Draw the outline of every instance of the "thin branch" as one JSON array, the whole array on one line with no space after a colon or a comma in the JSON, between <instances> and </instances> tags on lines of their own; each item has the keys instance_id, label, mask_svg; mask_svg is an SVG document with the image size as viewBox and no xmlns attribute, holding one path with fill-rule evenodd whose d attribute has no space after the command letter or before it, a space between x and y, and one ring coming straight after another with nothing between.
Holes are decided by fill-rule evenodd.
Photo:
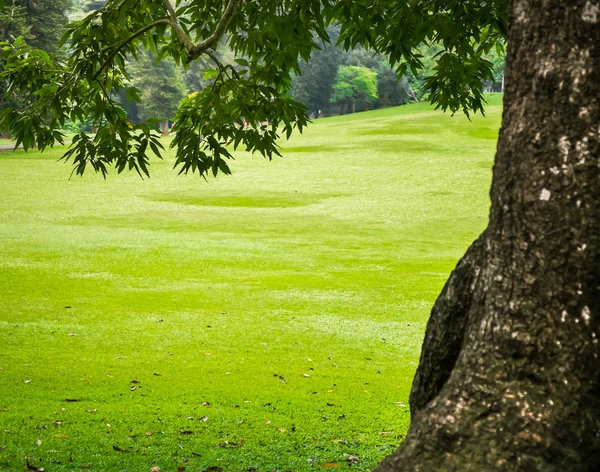
<instances>
[{"instance_id":1,"label":"thin branch","mask_svg":"<svg viewBox=\"0 0 600 472\"><path fill-rule=\"evenodd\" d=\"M115 45L109 47L114 47L115 49L108 57L94 76L92 80L96 80L106 67L111 63L114 58L123 47L138 37L157 26L163 24L172 25L172 21L168 18L164 18L155 21L145 26L139 30L129 36Z\"/></svg>"},{"instance_id":2,"label":"thin branch","mask_svg":"<svg viewBox=\"0 0 600 472\"><path fill-rule=\"evenodd\" d=\"M206 53L213 61L218 66L220 70L225 71L226 69L230 69L233 75L236 79L240 78L238 73L232 65L230 64L225 65L221 63L214 53L214 51L207 51Z\"/></svg>"}]
</instances>

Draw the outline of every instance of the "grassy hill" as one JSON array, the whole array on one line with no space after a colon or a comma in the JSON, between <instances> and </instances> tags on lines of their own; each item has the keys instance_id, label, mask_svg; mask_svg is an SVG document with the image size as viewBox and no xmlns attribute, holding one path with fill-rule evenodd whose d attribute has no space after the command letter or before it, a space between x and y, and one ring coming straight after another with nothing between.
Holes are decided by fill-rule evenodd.
<instances>
[{"instance_id":1,"label":"grassy hill","mask_svg":"<svg viewBox=\"0 0 600 472\"><path fill-rule=\"evenodd\" d=\"M0 159L0 471L24 470L26 461L50 471L69 471L81 466L104 471L146 471L157 465L164 471L187 470L294 470L370 470L401 441L409 426L408 396L430 307L458 258L486 225L491 168L500 118L500 96L490 96L487 118L450 117L421 104L314 121L307 131L284 143L284 157L271 162L238 152L233 176L204 181L196 177L177 177L170 159L153 162L151 179L141 180L134 174L69 178L70 167L56 162L64 149L40 153L1 152Z\"/></svg>"}]
</instances>

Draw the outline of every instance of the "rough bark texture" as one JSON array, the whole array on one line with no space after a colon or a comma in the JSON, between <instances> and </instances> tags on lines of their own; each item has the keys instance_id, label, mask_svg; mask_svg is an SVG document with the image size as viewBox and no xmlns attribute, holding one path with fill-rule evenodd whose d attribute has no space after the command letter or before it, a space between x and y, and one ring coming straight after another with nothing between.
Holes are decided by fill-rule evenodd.
<instances>
[{"instance_id":1,"label":"rough bark texture","mask_svg":"<svg viewBox=\"0 0 600 472\"><path fill-rule=\"evenodd\" d=\"M382 462L377 471L600 471L600 368L598 339L600 318L600 0L510 0L509 44L503 124L499 139L491 193L492 203L488 228L460 262L433 309L411 397L413 420L408 436L396 453Z\"/></svg>"}]
</instances>

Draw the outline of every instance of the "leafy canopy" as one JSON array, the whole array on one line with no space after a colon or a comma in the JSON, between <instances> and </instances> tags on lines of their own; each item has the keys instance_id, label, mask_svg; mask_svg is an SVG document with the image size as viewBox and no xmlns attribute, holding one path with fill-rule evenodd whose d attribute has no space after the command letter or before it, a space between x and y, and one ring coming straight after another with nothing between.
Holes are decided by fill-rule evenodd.
<instances>
[{"instance_id":1,"label":"leafy canopy","mask_svg":"<svg viewBox=\"0 0 600 472\"><path fill-rule=\"evenodd\" d=\"M378 98L377 79L377 72L363 66L345 66L338 69L337 81L334 85L333 90L333 95L330 100L333 102L370 103L374 102Z\"/></svg>"},{"instance_id":2,"label":"leafy canopy","mask_svg":"<svg viewBox=\"0 0 600 472\"><path fill-rule=\"evenodd\" d=\"M74 161L74 172L81 175L89 166L105 175L112 166L118 170L135 169L138 173L148 175L148 151L161 155L162 146L158 136L156 119L133 125L116 98L120 92L137 101L137 90L132 86L127 68L130 58L137 59L142 47L156 56L157 63L167 57L184 66L201 57L211 60L212 85L181 101L175 119L176 166L183 172L196 172L201 175L230 172L227 160L232 158L232 150L240 146L269 158L279 153L276 141L282 131L289 137L295 128L301 131L307 123L306 109L289 95L292 74L300 72L299 61L308 59L312 51L328 38L326 26L336 23L341 26L339 42L349 49L359 44L390 57L391 63L401 75L409 69L416 73L422 66L418 46L438 42L443 48L438 55L434 74L427 79L425 86L433 103L444 110L483 111L482 82L491 77L493 65L484 56L505 37L506 0L271 0L108 0L103 8L70 25L61 43L69 48L67 60L59 60L29 46L21 39L3 43L7 67L1 78L7 82L8 93L20 95L23 106L7 108L0 113L0 127L10 130L17 142L27 149L37 145L41 149L64 140L60 130L67 120L78 121L89 119L96 123L97 133L92 137L82 133L75 136L65 159ZM234 63L222 63L214 53L220 42L225 42L235 55Z\"/></svg>"}]
</instances>

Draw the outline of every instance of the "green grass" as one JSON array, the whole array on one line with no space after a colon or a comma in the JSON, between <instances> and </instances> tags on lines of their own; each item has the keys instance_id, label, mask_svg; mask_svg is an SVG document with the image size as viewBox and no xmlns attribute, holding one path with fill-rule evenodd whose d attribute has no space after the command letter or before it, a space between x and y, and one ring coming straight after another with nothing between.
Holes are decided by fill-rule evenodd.
<instances>
[{"instance_id":1,"label":"green grass","mask_svg":"<svg viewBox=\"0 0 600 472\"><path fill-rule=\"evenodd\" d=\"M443 115L422 104L319 120L284 144L284 158L268 163L258 157L237 153L233 176L204 181L196 177L176 177L171 159L152 163L152 178L142 181L134 174L69 178L70 167L55 162L61 151L0 153L0 471L24 470L27 461L50 472L75 470L146 471L157 465L164 471L203 470L216 465L228 471L323 470L337 463L337 470L369 470L400 443L409 425L408 397L429 310L454 264L486 224L492 161L499 122L501 97L491 97L487 118ZM347 456L356 455L361 462L352 466Z\"/></svg>"}]
</instances>

